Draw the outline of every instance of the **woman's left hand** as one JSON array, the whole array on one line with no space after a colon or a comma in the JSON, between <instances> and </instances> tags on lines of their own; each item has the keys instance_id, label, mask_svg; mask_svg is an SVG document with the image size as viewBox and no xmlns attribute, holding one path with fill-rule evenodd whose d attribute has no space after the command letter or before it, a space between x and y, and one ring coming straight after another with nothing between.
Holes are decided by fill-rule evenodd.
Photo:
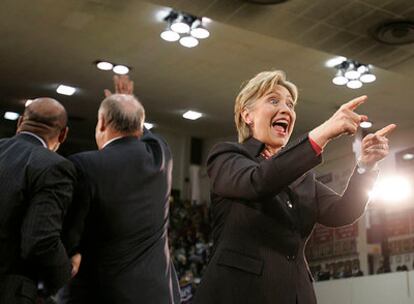
<instances>
[{"instance_id":1,"label":"woman's left hand","mask_svg":"<svg viewBox=\"0 0 414 304\"><path fill-rule=\"evenodd\" d=\"M390 133L396 128L396 124L391 124L374 133L368 134L362 141L362 147L361 156L359 162L360 165L366 168L371 168L375 166L377 162L381 161L383 159L388 155L389 151L388 140L387 135Z\"/></svg>"}]
</instances>

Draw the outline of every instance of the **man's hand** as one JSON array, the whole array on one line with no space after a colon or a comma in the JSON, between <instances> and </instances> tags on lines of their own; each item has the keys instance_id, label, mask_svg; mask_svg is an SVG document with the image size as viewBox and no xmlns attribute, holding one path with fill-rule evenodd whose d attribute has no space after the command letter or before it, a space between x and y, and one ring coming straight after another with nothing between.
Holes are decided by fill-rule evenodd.
<instances>
[{"instance_id":1,"label":"man's hand","mask_svg":"<svg viewBox=\"0 0 414 304\"><path fill-rule=\"evenodd\" d=\"M81 262L81 254L79 253L76 254L71 257L72 270L71 273L72 278L78 273Z\"/></svg>"},{"instance_id":2,"label":"man's hand","mask_svg":"<svg viewBox=\"0 0 414 304\"><path fill-rule=\"evenodd\" d=\"M124 75L118 76L119 75L114 75L113 80L114 82L115 94L122 94L133 95L134 86L134 82L130 80L128 75ZM106 89L104 91L105 97L108 97L113 94L110 90Z\"/></svg>"},{"instance_id":3,"label":"man's hand","mask_svg":"<svg viewBox=\"0 0 414 304\"><path fill-rule=\"evenodd\" d=\"M377 162L378 162L385 158L389 153L388 139L387 136L389 134L396 128L396 124L391 124L374 133L368 134L362 141L361 152L361 156L359 160L359 165L365 168L371 168L375 166Z\"/></svg>"}]
</instances>

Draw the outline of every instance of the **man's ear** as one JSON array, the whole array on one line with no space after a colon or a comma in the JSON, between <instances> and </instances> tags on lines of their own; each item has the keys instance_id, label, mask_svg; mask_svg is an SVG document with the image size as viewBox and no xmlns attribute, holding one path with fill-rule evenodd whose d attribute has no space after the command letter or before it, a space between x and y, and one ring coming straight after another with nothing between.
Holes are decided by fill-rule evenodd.
<instances>
[{"instance_id":1,"label":"man's ear","mask_svg":"<svg viewBox=\"0 0 414 304\"><path fill-rule=\"evenodd\" d=\"M69 131L69 129L70 128L66 127L60 131L58 139L58 141L61 145L66 139Z\"/></svg>"},{"instance_id":2,"label":"man's ear","mask_svg":"<svg viewBox=\"0 0 414 304\"><path fill-rule=\"evenodd\" d=\"M244 122L248 125L252 125L253 121L253 116L251 112L246 109L244 109L241 114L242 117Z\"/></svg>"},{"instance_id":3,"label":"man's ear","mask_svg":"<svg viewBox=\"0 0 414 304\"><path fill-rule=\"evenodd\" d=\"M100 132L104 132L107 128L107 124L104 116L101 112L99 115L98 123L99 125L98 124L99 130Z\"/></svg>"},{"instance_id":4,"label":"man's ear","mask_svg":"<svg viewBox=\"0 0 414 304\"><path fill-rule=\"evenodd\" d=\"M23 122L23 116L20 116L18 119L16 130L16 133L18 133L20 129L21 125Z\"/></svg>"}]
</instances>

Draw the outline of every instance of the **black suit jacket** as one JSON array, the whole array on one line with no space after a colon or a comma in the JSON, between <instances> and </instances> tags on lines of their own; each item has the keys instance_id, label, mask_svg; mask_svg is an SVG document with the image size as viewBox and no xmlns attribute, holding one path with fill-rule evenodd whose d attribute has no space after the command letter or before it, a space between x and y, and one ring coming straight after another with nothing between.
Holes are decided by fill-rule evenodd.
<instances>
[{"instance_id":1,"label":"black suit jacket","mask_svg":"<svg viewBox=\"0 0 414 304\"><path fill-rule=\"evenodd\" d=\"M210 152L207 163L209 176L211 181L211 190L214 246L212 256L196 295L195 303L199 304L236 303L273 304L277 303L290 304L316 303L312 280L304 254L305 244L316 222L333 227L350 224L361 216L368 200L367 191L374 181L377 173L361 174L353 173L345 193L341 196L316 180L310 170L321 162L321 157L316 155L309 142L308 137L304 136L267 161L259 157L264 145L252 137L243 144L231 143L218 144Z\"/></svg>"},{"instance_id":2,"label":"black suit jacket","mask_svg":"<svg viewBox=\"0 0 414 304\"><path fill-rule=\"evenodd\" d=\"M135 137L124 137L111 142L103 150L80 153L70 157L78 171L78 186L75 191L74 206L74 213L70 215L72 229L67 236L71 254L79 250L83 256L79 273L71 282L63 294L63 302L74 303L88 303L89 299L97 303L163 303L179 303L179 291L176 276L169 254L167 234L172 163L171 153L166 143L147 131L140 140Z\"/></svg>"},{"instance_id":3,"label":"black suit jacket","mask_svg":"<svg viewBox=\"0 0 414 304\"><path fill-rule=\"evenodd\" d=\"M50 292L56 292L70 277L70 262L61 241L60 236L64 215L72 199L72 194L75 171L73 165L67 160L43 147L39 140L29 134L21 134L10 138L0 140L0 286L0 303L19 303L23 298L33 300L36 295L36 285L38 281L43 281Z\"/></svg>"}]
</instances>

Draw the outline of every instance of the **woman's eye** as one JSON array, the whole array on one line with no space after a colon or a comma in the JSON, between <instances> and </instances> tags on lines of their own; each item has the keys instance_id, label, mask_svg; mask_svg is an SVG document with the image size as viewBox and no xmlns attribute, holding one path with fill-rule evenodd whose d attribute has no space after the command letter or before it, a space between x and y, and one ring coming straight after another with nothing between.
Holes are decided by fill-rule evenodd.
<instances>
[{"instance_id":1,"label":"woman's eye","mask_svg":"<svg viewBox=\"0 0 414 304\"><path fill-rule=\"evenodd\" d=\"M276 105L279 101L276 99L272 98L271 100L270 98L270 103L274 105Z\"/></svg>"},{"instance_id":2,"label":"woman's eye","mask_svg":"<svg viewBox=\"0 0 414 304\"><path fill-rule=\"evenodd\" d=\"M288 107L292 109L295 107L294 103L292 102L288 102Z\"/></svg>"}]
</instances>

